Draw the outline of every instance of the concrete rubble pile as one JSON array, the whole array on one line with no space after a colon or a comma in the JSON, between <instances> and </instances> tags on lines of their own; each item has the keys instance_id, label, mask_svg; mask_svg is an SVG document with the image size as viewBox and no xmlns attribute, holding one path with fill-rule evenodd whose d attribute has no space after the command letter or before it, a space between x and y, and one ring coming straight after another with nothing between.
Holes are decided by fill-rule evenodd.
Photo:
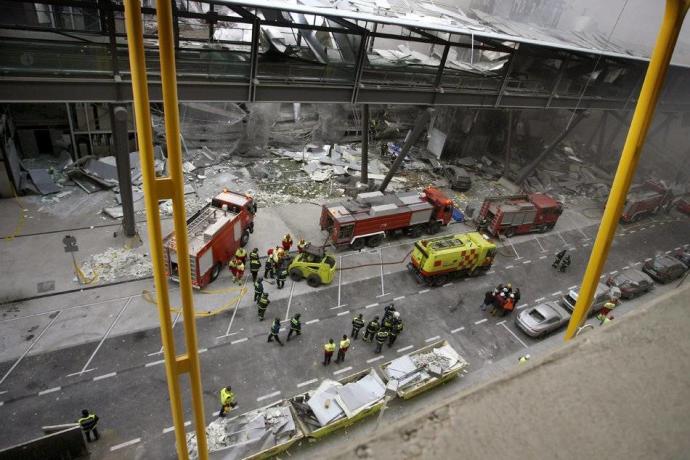
<instances>
[{"instance_id":1,"label":"concrete rubble pile","mask_svg":"<svg viewBox=\"0 0 690 460\"><path fill-rule=\"evenodd\" d=\"M105 251L91 256L86 262L82 264L81 269L85 277L89 279L97 278L100 282L104 282L132 278L140 278L152 275L152 266L150 260L145 255L126 248L110 248Z\"/></svg>"},{"instance_id":2,"label":"concrete rubble pile","mask_svg":"<svg viewBox=\"0 0 690 460\"><path fill-rule=\"evenodd\" d=\"M591 161L586 161L575 154L574 150L566 145L560 153L555 153L540 164L533 175L527 178L523 186L527 191L541 192L564 197L588 197L595 200L604 201L608 196L613 175L599 167Z\"/></svg>"},{"instance_id":3,"label":"concrete rubble pile","mask_svg":"<svg viewBox=\"0 0 690 460\"><path fill-rule=\"evenodd\" d=\"M385 385L374 371L373 371L356 381L344 384L331 380L324 380L317 389L296 397L292 401L295 408L301 419L313 429L317 429L344 418L350 418L381 401L385 394Z\"/></svg>"},{"instance_id":4,"label":"concrete rubble pile","mask_svg":"<svg viewBox=\"0 0 690 460\"><path fill-rule=\"evenodd\" d=\"M295 420L289 406L279 403L268 407L260 408L233 418L217 418L207 426L206 431L209 453L209 457L213 459L232 460L239 460L286 442L298 433ZM187 446L192 460L198 458L196 433L187 433Z\"/></svg>"},{"instance_id":5,"label":"concrete rubble pile","mask_svg":"<svg viewBox=\"0 0 690 460\"><path fill-rule=\"evenodd\" d=\"M392 361L385 369L386 374L390 381L394 381L397 389L403 389L411 386L415 384L424 382L435 376L439 377L453 369L459 365L463 367L467 366L467 362L449 345L445 344L428 352L402 356Z\"/></svg>"}]
</instances>

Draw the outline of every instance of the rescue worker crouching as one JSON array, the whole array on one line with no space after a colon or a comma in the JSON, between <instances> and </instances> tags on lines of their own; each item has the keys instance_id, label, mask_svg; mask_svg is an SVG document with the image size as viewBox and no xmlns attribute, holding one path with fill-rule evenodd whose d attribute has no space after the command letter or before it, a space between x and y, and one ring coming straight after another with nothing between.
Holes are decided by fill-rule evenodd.
<instances>
[{"instance_id":1,"label":"rescue worker crouching","mask_svg":"<svg viewBox=\"0 0 690 460\"><path fill-rule=\"evenodd\" d=\"M94 437L93 441L99 440L99 435L98 431L96 427L99 419L96 414L92 414L85 408L82 412L82 417L78 421L78 422L84 433L88 442L92 442L91 433L93 433Z\"/></svg>"}]
</instances>

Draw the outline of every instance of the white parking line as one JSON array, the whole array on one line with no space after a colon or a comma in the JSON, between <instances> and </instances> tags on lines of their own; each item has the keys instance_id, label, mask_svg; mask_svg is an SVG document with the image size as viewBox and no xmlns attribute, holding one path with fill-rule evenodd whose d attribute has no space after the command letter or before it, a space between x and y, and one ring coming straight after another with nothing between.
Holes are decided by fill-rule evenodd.
<instances>
[{"instance_id":1,"label":"white parking line","mask_svg":"<svg viewBox=\"0 0 690 460\"><path fill-rule=\"evenodd\" d=\"M313 379L299 383L298 385L297 383L297 387L300 388L304 386L309 385L318 381L318 379L314 378L316 379Z\"/></svg>"},{"instance_id":2,"label":"white parking line","mask_svg":"<svg viewBox=\"0 0 690 460\"><path fill-rule=\"evenodd\" d=\"M226 338L229 334L230 336L230 331L234 321L236 313L239 308L239 305L243 297L244 296L238 296L238 299L234 306L232 315L230 321L226 330L225 336ZM245 288L248 278L245 278L240 292Z\"/></svg>"},{"instance_id":3,"label":"white parking line","mask_svg":"<svg viewBox=\"0 0 690 460\"><path fill-rule=\"evenodd\" d=\"M384 359L384 355L379 355L379 356L367 360L366 363L368 363L368 364L379 360L382 359Z\"/></svg>"},{"instance_id":4,"label":"white parking line","mask_svg":"<svg viewBox=\"0 0 690 460\"><path fill-rule=\"evenodd\" d=\"M430 338L429 338L424 341L427 343L432 342L440 339L440 336L435 336Z\"/></svg>"},{"instance_id":5,"label":"white parking line","mask_svg":"<svg viewBox=\"0 0 690 460\"><path fill-rule=\"evenodd\" d=\"M367 305L363 308L367 309L375 307L379 305L379 303L374 303L372 304Z\"/></svg>"},{"instance_id":6,"label":"white parking line","mask_svg":"<svg viewBox=\"0 0 690 460\"><path fill-rule=\"evenodd\" d=\"M641 265L641 262L637 261L639 262L635 262L631 265L636 266Z\"/></svg>"},{"instance_id":7,"label":"white parking line","mask_svg":"<svg viewBox=\"0 0 690 460\"><path fill-rule=\"evenodd\" d=\"M667 250L669 251L665 251L665 254L669 254L673 251Z\"/></svg>"},{"instance_id":8,"label":"white parking line","mask_svg":"<svg viewBox=\"0 0 690 460\"><path fill-rule=\"evenodd\" d=\"M673 249L677 251L681 249L680 245L679 247L676 247Z\"/></svg>"},{"instance_id":9,"label":"white parking line","mask_svg":"<svg viewBox=\"0 0 690 460\"><path fill-rule=\"evenodd\" d=\"M150 362L145 364L145 367L149 367L161 364L165 362L164 360L157 360L159 361Z\"/></svg>"},{"instance_id":10,"label":"white parking line","mask_svg":"<svg viewBox=\"0 0 690 460\"><path fill-rule=\"evenodd\" d=\"M610 275L614 275L618 273L618 271L616 270L613 271L612 272L611 270Z\"/></svg>"},{"instance_id":11,"label":"white parking line","mask_svg":"<svg viewBox=\"0 0 690 460\"><path fill-rule=\"evenodd\" d=\"M34 346L41 338L44 334L55 322L60 315L61 311L58 311L47 326L41 332L24 351L22 354L13 364L0 380L1 385L31 350Z\"/></svg>"},{"instance_id":12,"label":"white parking line","mask_svg":"<svg viewBox=\"0 0 690 460\"><path fill-rule=\"evenodd\" d=\"M540 302L546 299L544 298L546 297L541 297L536 299L535 298L535 302Z\"/></svg>"},{"instance_id":13,"label":"white parking line","mask_svg":"<svg viewBox=\"0 0 690 460\"><path fill-rule=\"evenodd\" d=\"M445 284L444 283L443 287L448 287L453 285L453 282L449 282Z\"/></svg>"},{"instance_id":14,"label":"white parking line","mask_svg":"<svg viewBox=\"0 0 690 460\"><path fill-rule=\"evenodd\" d=\"M582 246L583 248L588 247L592 244L590 243L583 243Z\"/></svg>"},{"instance_id":15,"label":"white parking line","mask_svg":"<svg viewBox=\"0 0 690 460\"><path fill-rule=\"evenodd\" d=\"M521 263L525 264L529 264L533 261L529 260L525 260L527 261L524 261Z\"/></svg>"},{"instance_id":16,"label":"white parking line","mask_svg":"<svg viewBox=\"0 0 690 460\"><path fill-rule=\"evenodd\" d=\"M423 289L425 290L421 290L417 293L419 294L423 294L426 293L430 291L430 289Z\"/></svg>"},{"instance_id":17,"label":"white parking line","mask_svg":"<svg viewBox=\"0 0 690 460\"><path fill-rule=\"evenodd\" d=\"M288 300L285 318L286 322L289 318L289 314L293 295L294 289L296 282L292 281ZM340 303L339 301L338 304Z\"/></svg>"},{"instance_id":18,"label":"white parking line","mask_svg":"<svg viewBox=\"0 0 690 460\"><path fill-rule=\"evenodd\" d=\"M96 381L108 378L113 377L117 375L117 372L110 372L112 373L104 374L99 376L93 377L93 381Z\"/></svg>"},{"instance_id":19,"label":"white parking line","mask_svg":"<svg viewBox=\"0 0 690 460\"><path fill-rule=\"evenodd\" d=\"M485 318L485 319L480 320L475 322L474 324L476 325L481 324L489 320Z\"/></svg>"},{"instance_id":20,"label":"white parking line","mask_svg":"<svg viewBox=\"0 0 690 460\"><path fill-rule=\"evenodd\" d=\"M275 391L275 392L259 397L256 400L257 402L277 396L281 394L281 391Z\"/></svg>"},{"instance_id":21,"label":"white parking line","mask_svg":"<svg viewBox=\"0 0 690 460\"><path fill-rule=\"evenodd\" d=\"M170 426L172 427L164 428L162 431L163 435L164 434L174 431L175 427L174 426ZM191 425L191 421L185 421L184 424L184 426L189 426Z\"/></svg>"},{"instance_id":22,"label":"white parking line","mask_svg":"<svg viewBox=\"0 0 690 460\"><path fill-rule=\"evenodd\" d=\"M0 406L1 408L4 404L4 401L0 401Z\"/></svg>"},{"instance_id":23,"label":"white parking line","mask_svg":"<svg viewBox=\"0 0 690 460\"><path fill-rule=\"evenodd\" d=\"M508 242L513 250L516 256L516 260L520 260L521 258L516 250L515 246L513 244L509 238L508 241Z\"/></svg>"},{"instance_id":24,"label":"white parking line","mask_svg":"<svg viewBox=\"0 0 690 460\"><path fill-rule=\"evenodd\" d=\"M522 304L516 307L516 309L519 309L517 310L524 308L528 306L528 304L524 303L526 304Z\"/></svg>"},{"instance_id":25,"label":"white parking line","mask_svg":"<svg viewBox=\"0 0 690 460\"><path fill-rule=\"evenodd\" d=\"M413 345L408 345L410 346L403 347L395 351L398 353L401 353L411 349L413 348Z\"/></svg>"},{"instance_id":26,"label":"white parking line","mask_svg":"<svg viewBox=\"0 0 690 460\"><path fill-rule=\"evenodd\" d=\"M351 312L348 310L341 312L337 314L337 316L341 316L349 314Z\"/></svg>"},{"instance_id":27,"label":"white parking line","mask_svg":"<svg viewBox=\"0 0 690 460\"><path fill-rule=\"evenodd\" d=\"M308 325L316 323L320 321L320 319L314 319L309 321L308 321L304 324Z\"/></svg>"},{"instance_id":28,"label":"white parking line","mask_svg":"<svg viewBox=\"0 0 690 460\"><path fill-rule=\"evenodd\" d=\"M627 266L625 266L621 269L626 270L630 268L631 267Z\"/></svg>"},{"instance_id":29,"label":"white parking line","mask_svg":"<svg viewBox=\"0 0 690 460\"><path fill-rule=\"evenodd\" d=\"M546 252L546 251L539 240L539 238L535 236L535 238L534 238L538 245L539 245L541 252Z\"/></svg>"},{"instance_id":30,"label":"white parking line","mask_svg":"<svg viewBox=\"0 0 690 460\"><path fill-rule=\"evenodd\" d=\"M574 289L578 287L578 285L573 285L569 287L566 289L570 290Z\"/></svg>"},{"instance_id":31,"label":"white parking line","mask_svg":"<svg viewBox=\"0 0 690 460\"><path fill-rule=\"evenodd\" d=\"M514 268L514 265L507 265L506 264L505 269L510 269Z\"/></svg>"},{"instance_id":32,"label":"white parking line","mask_svg":"<svg viewBox=\"0 0 690 460\"><path fill-rule=\"evenodd\" d=\"M397 301L401 300L405 298L404 294L403 296L399 296L394 298L393 301Z\"/></svg>"},{"instance_id":33,"label":"white parking line","mask_svg":"<svg viewBox=\"0 0 690 460\"><path fill-rule=\"evenodd\" d=\"M544 256L540 256L539 258L540 260L548 258L547 257L545 254Z\"/></svg>"},{"instance_id":34,"label":"white parking line","mask_svg":"<svg viewBox=\"0 0 690 460\"><path fill-rule=\"evenodd\" d=\"M348 371L352 370L352 366L349 366L347 367L333 372L333 375L337 375Z\"/></svg>"},{"instance_id":35,"label":"white parking line","mask_svg":"<svg viewBox=\"0 0 690 460\"><path fill-rule=\"evenodd\" d=\"M508 320L504 320L495 324L497 325L501 325L506 323L507 321Z\"/></svg>"},{"instance_id":36,"label":"white parking line","mask_svg":"<svg viewBox=\"0 0 690 460\"><path fill-rule=\"evenodd\" d=\"M129 441L110 447L110 451L112 452L125 447L139 443L141 440L141 438L136 438Z\"/></svg>"},{"instance_id":37,"label":"white parking line","mask_svg":"<svg viewBox=\"0 0 690 460\"><path fill-rule=\"evenodd\" d=\"M247 341L249 339L246 337L239 339L232 341L231 340L231 345L233 345Z\"/></svg>"},{"instance_id":38,"label":"white parking line","mask_svg":"<svg viewBox=\"0 0 690 460\"><path fill-rule=\"evenodd\" d=\"M551 296L555 296L562 295L562 291L558 290L560 291L557 291L551 294Z\"/></svg>"},{"instance_id":39,"label":"white parking line","mask_svg":"<svg viewBox=\"0 0 690 460\"><path fill-rule=\"evenodd\" d=\"M512 331L504 324L501 325L521 344L526 348L528 348L528 345L523 341Z\"/></svg>"},{"instance_id":40,"label":"white parking line","mask_svg":"<svg viewBox=\"0 0 690 460\"><path fill-rule=\"evenodd\" d=\"M496 272L495 270L491 270L486 273L488 274L495 274Z\"/></svg>"},{"instance_id":41,"label":"white parking line","mask_svg":"<svg viewBox=\"0 0 690 460\"><path fill-rule=\"evenodd\" d=\"M40 396L51 393L56 392L61 390L61 386L57 386L49 389L38 392L38 396Z\"/></svg>"},{"instance_id":42,"label":"white parking line","mask_svg":"<svg viewBox=\"0 0 690 460\"><path fill-rule=\"evenodd\" d=\"M380 269L381 289L381 296L383 296L387 295L384 288L384 274L383 265L382 252L380 248L379 247L378 252L380 264Z\"/></svg>"},{"instance_id":43,"label":"white parking line","mask_svg":"<svg viewBox=\"0 0 690 460\"><path fill-rule=\"evenodd\" d=\"M645 258L644 261L647 262L652 260L652 258Z\"/></svg>"},{"instance_id":44,"label":"white parking line","mask_svg":"<svg viewBox=\"0 0 690 460\"><path fill-rule=\"evenodd\" d=\"M208 348L202 348L198 350L198 354L200 354L208 351Z\"/></svg>"},{"instance_id":45,"label":"white parking line","mask_svg":"<svg viewBox=\"0 0 690 460\"><path fill-rule=\"evenodd\" d=\"M604 279L606 275L602 275L601 274L600 279Z\"/></svg>"},{"instance_id":46,"label":"white parking line","mask_svg":"<svg viewBox=\"0 0 690 460\"><path fill-rule=\"evenodd\" d=\"M461 327L454 329L450 331L452 335L453 334L459 332L465 329L465 327Z\"/></svg>"}]
</instances>

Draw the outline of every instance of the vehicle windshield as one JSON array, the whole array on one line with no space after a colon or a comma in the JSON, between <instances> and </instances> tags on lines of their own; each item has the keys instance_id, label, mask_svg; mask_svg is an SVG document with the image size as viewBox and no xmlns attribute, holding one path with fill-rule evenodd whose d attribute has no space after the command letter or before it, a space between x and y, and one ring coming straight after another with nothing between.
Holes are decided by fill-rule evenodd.
<instances>
[{"instance_id":1,"label":"vehicle windshield","mask_svg":"<svg viewBox=\"0 0 690 460\"><path fill-rule=\"evenodd\" d=\"M542 322L546 320L546 318L536 309L534 309L529 312L529 316L536 320L538 322Z\"/></svg>"}]
</instances>

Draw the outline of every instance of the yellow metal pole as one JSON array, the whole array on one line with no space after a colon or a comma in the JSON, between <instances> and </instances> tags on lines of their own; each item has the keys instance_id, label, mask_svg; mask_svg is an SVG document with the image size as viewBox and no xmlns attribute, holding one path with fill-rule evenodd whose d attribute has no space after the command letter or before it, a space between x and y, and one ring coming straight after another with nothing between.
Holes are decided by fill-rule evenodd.
<instances>
[{"instance_id":1,"label":"yellow metal pole","mask_svg":"<svg viewBox=\"0 0 690 460\"><path fill-rule=\"evenodd\" d=\"M585 320L602 271L605 264L626 197L638 163L640 155L654 112L681 27L685 16L690 6L690 0L667 0L665 13L644 81L607 203L582 283L581 291L565 335L566 341L571 339Z\"/></svg>"},{"instance_id":2,"label":"yellow metal pole","mask_svg":"<svg viewBox=\"0 0 690 460\"><path fill-rule=\"evenodd\" d=\"M205 426L203 395L197 346L197 339L191 280L184 195L184 179L182 167L177 86L174 47L172 0L157 0L157 15L160 63L169 172L172 183L174 228L178 259L178 264L186 346L186 357L177 360L182 369L186 366L189 373L192 395L192 403L199 459L205 460L208 456Z\"/></svg>"}]
</instances>

